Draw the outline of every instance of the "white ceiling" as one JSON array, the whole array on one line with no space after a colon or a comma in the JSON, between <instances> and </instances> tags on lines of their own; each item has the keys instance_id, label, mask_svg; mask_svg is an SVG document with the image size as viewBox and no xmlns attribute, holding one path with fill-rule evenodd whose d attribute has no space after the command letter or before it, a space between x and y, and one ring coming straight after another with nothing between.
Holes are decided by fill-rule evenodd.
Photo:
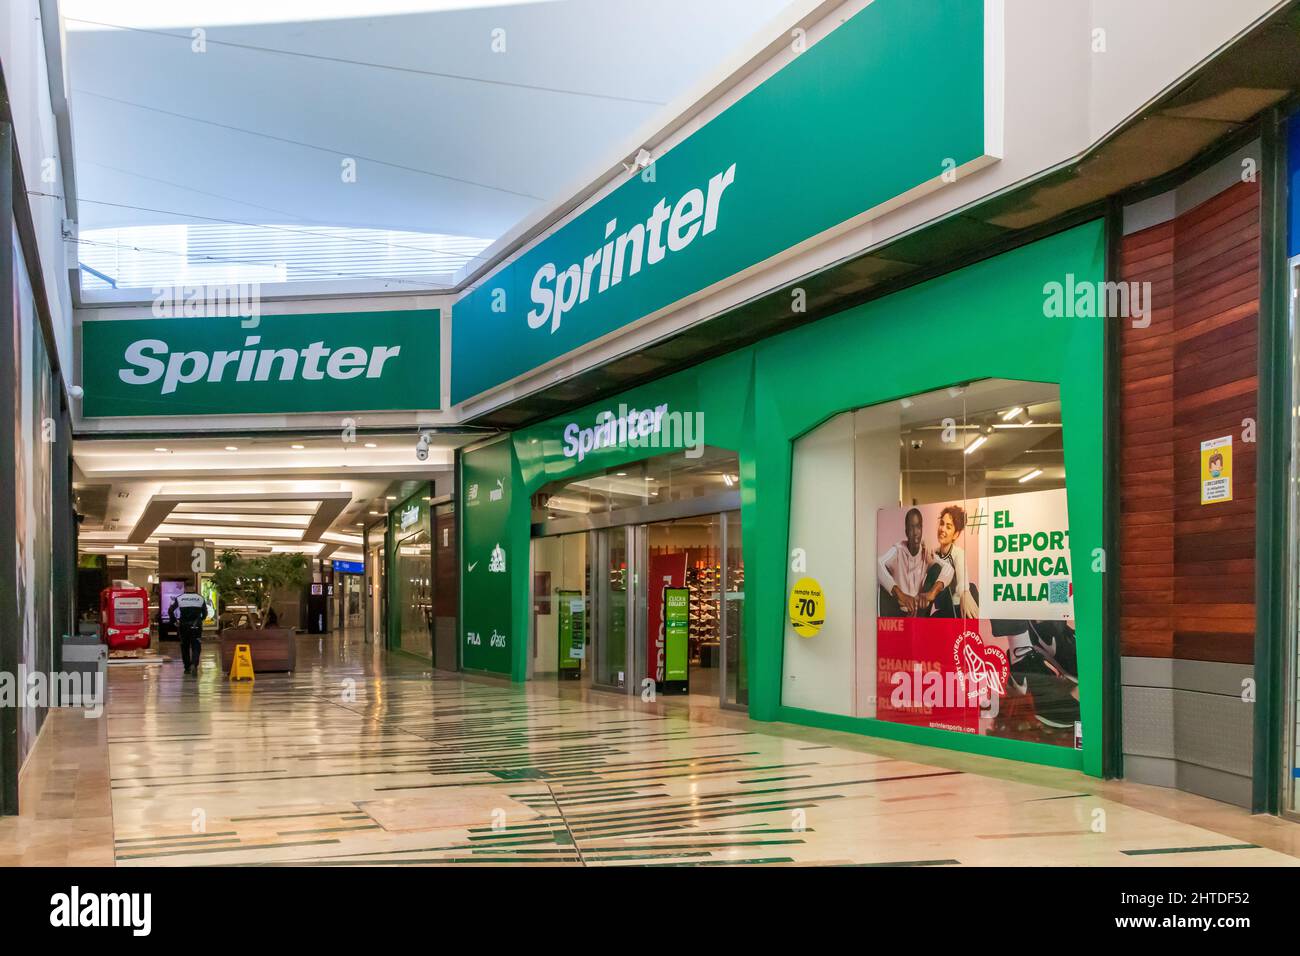
<instances>
[{"instance_id":1,"label":"white ceiling","mask_svg":"<svg viewBox=\"0 0 1300 956\"><path fill-rule=\"evenodd\" d=\"M474 439L472 435L433 434L427 461L418 461L411 435L358 435L355 441L343 441L337 436L278 434L268 436L87 440L74 441L75 481L79 512L87 516L79 531L79 546L86 551L128 551L140 559L152 553L160 539L196 538L244 550L288 550L360 560L363 527L383 522L388 510L425 482L450 475L454 449Z\"/></svg>"},{"instance_id":2,"label":"white ceiling","mask_svg":"<svg viewBox=\"0 0 1300 956\"><path fill-rule=\"evenodd\" d=\"M438 234L447 252L426 273L472 255L599 163L625 138L704 76L788 4L789 0L541 0L503 4L465 0L315 0L63 0L81 234L101 228L189 223L228 234L202 237L214 260L251 256L264 263L306 239L303 229L322 226ZM419 237L363 234L314 241L310 259L338 277L383 274ZM341 163L356 160L356 182L343 182ZM206 52L193 52L193 29L205 29ZM154 234L146 241L163 245L171 240Z\"/></svg>"}]
</instances>

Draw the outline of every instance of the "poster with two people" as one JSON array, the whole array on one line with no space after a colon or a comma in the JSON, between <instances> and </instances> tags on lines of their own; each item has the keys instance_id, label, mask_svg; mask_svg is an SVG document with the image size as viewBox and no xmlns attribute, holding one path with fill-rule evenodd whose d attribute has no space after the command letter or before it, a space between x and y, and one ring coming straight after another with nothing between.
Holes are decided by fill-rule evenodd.
<instances>
[{"instance_id":1,"label":"poster with two people","mask_svg":"<svg viewBox=\"0 0 1300 956\"><path fill-rule=\"evenodd\" d=\"M1052 490L880 509L877 516L877 718L968 733L986 734L1072 746L1080 746L1077 663L1066 490Z\"/></svg>"}]
</instances>

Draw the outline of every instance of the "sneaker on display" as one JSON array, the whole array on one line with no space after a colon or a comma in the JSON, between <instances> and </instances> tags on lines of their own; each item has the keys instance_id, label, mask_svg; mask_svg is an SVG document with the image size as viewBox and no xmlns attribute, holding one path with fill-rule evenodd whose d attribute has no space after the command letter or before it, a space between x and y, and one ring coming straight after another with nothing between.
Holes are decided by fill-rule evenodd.
<instances>
[{"instance_id":1,"label":"sneaker on display","mask_svg":"<svg viewBox=\"0 0 1300 956\"><path fill-rule=\"evenodd\" d=\"M1075 631L1063 621L1039 621L1032 624L1030 628L1031 639L1036 649L1062 672L1062 676L1077 685L1077 649Z\"/></svg>"},{"instance_id":2,"label":"sneaker on display","mask_svg":"<svg viewBox=\"0 0 1300 956\"><path fill-rule=\"evenodd\" d=\"M1016 655L1010 664L1009 686L1012 692L1021 696L1027 695L1033 698L1036 719L1046 726L1058 729L1072 729L1079 716L1079 704L1072 692L1074 686L1063 672L1034 647Z\"/></svg>"}]
</instances>

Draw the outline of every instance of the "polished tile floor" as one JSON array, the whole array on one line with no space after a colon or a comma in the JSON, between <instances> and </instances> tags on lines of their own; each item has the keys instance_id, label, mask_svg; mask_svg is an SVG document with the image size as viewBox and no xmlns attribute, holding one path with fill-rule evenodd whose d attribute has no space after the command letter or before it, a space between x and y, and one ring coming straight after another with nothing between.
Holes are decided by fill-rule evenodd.
<instances>
[{"instance_id":1,"label":"polished tile floor","mask_svg":"<svg viewBox=\"0 0 1300 956\"><path fill-rule=\"evenodd\" d=\"M112 666L107 719L85 721L74 711L54 715L23 778L24 814L0 821L0 864L230 865L635 865L812 864L921 865L1295 865L1300 827L1183 794L1044 768L780 724L766 724L688 701L649 704L542 682L524 688L436 673L342 635L299 639L300 670L291 676L262 674L252 686L227 683L208 648L201 676L187 679L177 664Z\"/></svg>"}]
</instances>

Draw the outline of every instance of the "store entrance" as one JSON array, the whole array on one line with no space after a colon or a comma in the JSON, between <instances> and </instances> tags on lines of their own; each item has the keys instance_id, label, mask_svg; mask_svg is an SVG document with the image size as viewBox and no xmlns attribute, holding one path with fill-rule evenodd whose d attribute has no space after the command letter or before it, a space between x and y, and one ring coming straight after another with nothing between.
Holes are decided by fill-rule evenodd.
<instances>
[{"instance_id":1,"label":"store entrance","mask_svg":"<svg viewBox=\"0 0 1300 956\"><path fill-rule=\"evenodd\" d=\"M736 453L706 446L691 455L667 454L608 469L605 473L545 485L532 498L530 677L578 681L592 688L640 695L653 686L656 695L691 697L694 702L716 701L723 706L744 708L748 701L742 633L744 581Z\"/></svg>"},{"instance_id":2,"label":"store entrance","mask_svg":"<svg viewBox=\"0 0 1300 956\"><path fill-rule=\"evenodd\" d=\"M739 705L748 702L743 693L741 626L744 596L744 572L741 554L739 512L726 512L647 524L641 528L643 565L646 569L645 630L647 668L663 691L717 699L723 704Z\"/></svg>"},{"instance_id":3,"label":"store entrance","mask_svg":"<svg viewBox=\"0 0 1300 956\"><path fill-rule=\"evenodd\" d=\"M696 697L726 706L745 707L748 701L742 637L744 578L739 511L725 512L537 537L532 540L532 635L530 669L532 677L577 681L597 689L640 694L652 679L658 695Z\"/></svg>"}]
</instances>

